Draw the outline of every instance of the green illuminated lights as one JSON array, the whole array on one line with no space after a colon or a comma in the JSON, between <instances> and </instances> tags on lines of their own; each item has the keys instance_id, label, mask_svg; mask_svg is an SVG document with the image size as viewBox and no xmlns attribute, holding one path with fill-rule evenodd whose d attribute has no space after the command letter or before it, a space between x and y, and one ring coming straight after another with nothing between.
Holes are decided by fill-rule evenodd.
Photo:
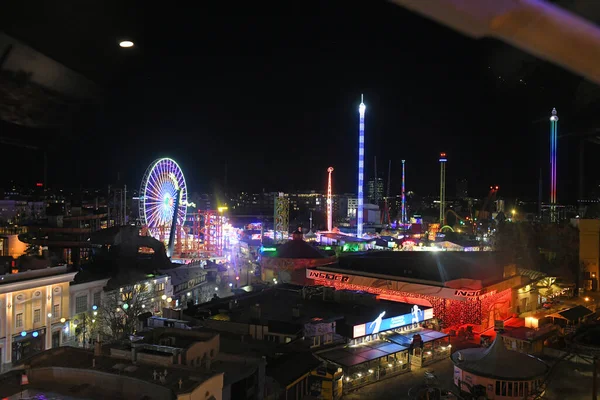
<instances>
[{"instance_id":1,"label":"green illuminated lights","mask_svg":"<svg viewBox=\"0 0 600 400\"><path fill-rule=\"evenodd\" d=\"M261 250L261 252L275 252L277 249L273 247L262 247Z\"/></svg>"}]
</instances>

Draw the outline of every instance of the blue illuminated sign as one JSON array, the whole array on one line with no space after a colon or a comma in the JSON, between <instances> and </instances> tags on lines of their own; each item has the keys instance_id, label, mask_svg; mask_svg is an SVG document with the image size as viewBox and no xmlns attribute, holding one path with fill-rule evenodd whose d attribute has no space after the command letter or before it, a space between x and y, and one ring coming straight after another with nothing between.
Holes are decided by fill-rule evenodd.
<instances>
[{"instance_id":1,"label":"blue illuminated sign","mask_svg":"<svg viewBox=\"0 0 600 400\"><path fill-rule=\"evenodd\" d=\"M401 327L420 323L426 320L433 318L433 309L428 309L424 310L420 309L418 305L413 305L411 313L385 318L386 314L386 311L381 312L375 320L354 327L353 332L353 338L375 334Z\"/></svg>"}]
</instances>

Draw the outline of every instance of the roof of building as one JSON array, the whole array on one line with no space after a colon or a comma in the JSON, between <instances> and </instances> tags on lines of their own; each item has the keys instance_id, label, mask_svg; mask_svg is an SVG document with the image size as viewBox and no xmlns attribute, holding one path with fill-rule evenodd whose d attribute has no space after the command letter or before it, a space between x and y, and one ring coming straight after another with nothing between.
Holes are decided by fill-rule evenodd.
<instances>
[{"instance_id":1,"label":"roof of building","mask_svg":"<svg viewBox=\"0 0 600 400\"><path fill-rule=\"evenodd\" d=\"M201 265L181 265L177 267L165 270L160 270L160 272L170 276L172 285L176 286L182 283L188 282L193 279L208 274Z\"/></svg>"},{"instance_id":2,"label":"roof of building","mask_svg":"<svg viewBox=\"0 0 600 400\"><path fill-rule=\"evenodd\" d=\"M480 376L497 379L522 381L542 377L547 373L549 369L548 365L539 359L530 355L506 349L502 336L498 334L489 348L472 348L460 350L453 353L451 358L455 366L467 372Z\"/></svg>"},{"instance_id":3,"label":"roof of building","mask_svg":"<svg viewBox=\"0 0 600 400\"><path fill-rule=\"evenodd\" d=\"M594 313L594 312L587 308L581 305L576 306L563 311L558 312L559 315L565 319L572 322L576 322L583 318L588 316Z\"/></svg>"},{"instance_id":4,"label":"roof of building","mask_svg":"<svg viewBox=\"0 0 600 400\"><path fill-rule=\"evenodd\" d=\"M278 358L273 362L268 364L266 373L281 385L286 387L322 364L322 362L315 358L312 353L306 352L301 353L292 354Z\"/></svg>"},{"instance_id":5,"label":"roof of building","mask_svg":"<svg viewBox=\"0 0 600 400\"><path fill-rule=\"evenodd\" d=\"M60 266L50 267L42 269L30 270L19 272L15 274L7 274L0 276L0 286L20 282L31 280L47 278L54 277L61 275L65 275L65 279L72 280L74 276L75 272L69 272L68 265L58 265Z\"/></svg>"},{"instance_id":6,"label":"roof of building","mask_svg":"<svg viewBox=\"0 0 600 400\"><path fill-rule=\"evenodd\" d=\"M106 356L95 356L92 352L70 347L59 347L41 353L31 358L28 362L31 368L50 367L56 367L94 370L100 372L125 376L142 380L150 384L154 384L169 388L175 393L188 393L205 381L218 373L177 366L154 365L137 362L134 366L130 360L117 359ZM162 371L167 370L166 382L164 384L154 380L153 372L157 370ZM182 385L180 390L178 382L182 379ZM92 368L93 360L95 358L95 368ZM102 387L95 388L102 393Z\"/></svg>"},{"instance_id":7,"label":"roof of building","mask_svg":"<svg viewBox=\"0 0 600 400\"><path fill-rule=\"evenodd\" d=\"M339 264L336 268L346 270L350 273L358 273L362 272L400 278L406 278L434 282L442 284L449 281L464 279L480 280L483 285L494 283L502 280L505 264L496 252L405 252L375 251L356 255L348 255L339 258Z\"/></svg>"},{"instance_id":8,"label":"roof of building","mask_svg":"<svg viewBox=\"0 0 600 400\"><path fill-rule=\"evenodd\" d=\"M134 344L144 344L159 345L162 338L170 338L174 339L174 343L171 344L170 347L185 349L196 343L208 341L219 335L217 332L205 330L188 330L173 328L164 328L156 328L139 334L144 338Z\"/></svg>"},{"instance_id":9,"label":"roof of building","mask_svg":"<svg viewBox=\"0 0 600 400\"><path fill-rule=\"evenodd\" d=\"M227 320L234 322L245 323L258 319L264 323L276 324L278 328L290 333L297 333L299 328L308 323L323 323L343 320L350 326L373 321L384 310L388 316L396 316L410 314L412 310L412 305L384 300L377 300L375 295L360 292L340 290L336 292L338 296L336 301L323 301L323 288L316 288L304 289L298 286L290 285L282 285L258 293L236 298L230 309L229 304L218 303L209 306L221 312L212 318L216 319ZM292 310L298 308L300 317L294 317ZM257 317L256 312L253 308L260 309L260 318ZM303 290L307 293L303 300ZM229 303L230 299L225 299Z\"/></svg>"},{"instance_id":10,"label":"roof of building","mask_svg":"<svg viewBox=\"0 0 600 400\"><path fill-rule=\"evenodd\" d=\"M521 326L510 329L506 327L502 335L507 337L514 338L519 340L526 341L541 340L547 338L556 334L558 330L556 326L552 324L548 324L538 329L528 328L530 327Z\"/></svg>"},{"instance_id":11,"label":"roof of building","mask_svg":"<svg viewBox=\"0 0 600 400\"><path fill-rule=\"evenodd\" d=\"M320 232L319 235L325 237L343 242L348 242L346 243L355 242L364 243L371 242L375 239L369 238L359 238L354 236L348 235L342 233L328 232Z\"/></svg>"},{"instance_id":12,"label":"roof of building","mask_svg":"<svg viewBox=\"0 0 600 400\"><path fill-rule=\"evenodd\" d=\"M271 257L281 258L298 259L317 259L326 258L326 256L322 253L315 247L308 243L303 240L290 240L278 247L276 251L271 254Z\"/></svg>"},{"instance_id":13,"label":"roof of building","mask_svg":"<svg viewBox=\"0 0 600 400\"><path fill-rule=\"evenodd\" d=\"M396 353L408 350L409 346L396 343L391 343L385 340L377 340L356 346L346 346L342 348L331 349L318 355L329 361L347 368L372 361L383 357L392 355Z\"/></svg>"}]
</instances>

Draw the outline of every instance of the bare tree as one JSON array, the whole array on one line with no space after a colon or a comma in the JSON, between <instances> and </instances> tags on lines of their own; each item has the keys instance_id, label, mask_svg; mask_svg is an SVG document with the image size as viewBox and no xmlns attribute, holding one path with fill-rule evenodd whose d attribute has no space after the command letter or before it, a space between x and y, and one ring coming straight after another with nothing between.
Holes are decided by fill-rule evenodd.
<instances>
[{"instance_id":1,"label":"bare tree","mask_svg":"<svg viewBox=\"0 0 600 400\"><path fill-rule=\"evenodd\" d=\"M129 285L113 291L105 293L98 315L98 322L100 323L102 334L115 340L121 340L126 339L136 331L138 324L138 316L143 313L150 310L153 298L153 293L145 282L141 284Z\"/></svg>"}]
</instances>

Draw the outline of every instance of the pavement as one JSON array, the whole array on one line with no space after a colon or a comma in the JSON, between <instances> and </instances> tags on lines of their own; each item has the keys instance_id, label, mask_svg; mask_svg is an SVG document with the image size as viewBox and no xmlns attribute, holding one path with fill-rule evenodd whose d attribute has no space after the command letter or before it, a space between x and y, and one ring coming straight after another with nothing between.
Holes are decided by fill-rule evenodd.
<instances>
[{"instance_id":1,"label":"pavement","mask_svg":"<svg viewBox=\"0 0 600 400\"><path fill-rule=\"evenodd\" d=\"M414 387L425 384L424 372L431 371L438 377L437 387L448 390L452 389L453 365L450 359L445 359L420 369L416 369L406 374L395 376L361 388L348 394L343 397L344 400L388 400L410 399L409 394L409 390Z\"/></svg>"}]
</instances>

